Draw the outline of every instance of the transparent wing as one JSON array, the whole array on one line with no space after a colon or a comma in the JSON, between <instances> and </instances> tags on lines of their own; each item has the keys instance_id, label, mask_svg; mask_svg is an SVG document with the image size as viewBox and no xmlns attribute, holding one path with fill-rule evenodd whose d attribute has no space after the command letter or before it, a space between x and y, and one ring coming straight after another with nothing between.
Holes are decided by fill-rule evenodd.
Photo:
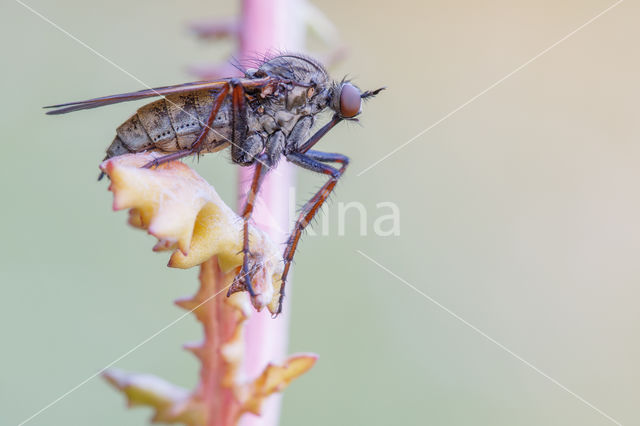
<instances>
[{"instance_id":1,"label":"transparent wing","mask_svg":"<svg viewBox=\"0 0 640 426\"><path fill-rule=\"evenodd\" d=\"M95 108L122 102L132 101L145 98L188 92L207 89L218 89L229 83L229 79L194 82L161 87L126 93L113 95L81 101L67 103L43 107L54 109L46 113L49 115L57 115L85 109Z\"/></svg>"}]
</instances>

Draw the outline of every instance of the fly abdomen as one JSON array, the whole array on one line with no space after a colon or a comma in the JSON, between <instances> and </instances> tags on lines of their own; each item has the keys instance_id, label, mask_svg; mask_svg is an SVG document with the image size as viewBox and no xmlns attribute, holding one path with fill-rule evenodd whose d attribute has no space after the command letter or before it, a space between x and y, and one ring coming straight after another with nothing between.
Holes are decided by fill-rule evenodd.
<instances>
[{"instance_id":1,"label":"fly abdomen","mask_svg":"<svg viewBox=\"0 0 640 426\"><path fill-rule=\"evenodd\" d=\"M107 158L131 152L140 152L148 150L158 150L166 152L173 152L191 147L206 126L216 98L216 93L208 90L168 96L139 108L137 112L120 126L116 130L117 136L107 150ZM231 102L224 101L202 145L202 152L214 152L226 147L231 137L230 116Z\"/></svg>"},{"instance_id":2,"label":"fly abdomen","mask_svg":"<svg viewBox=\"0 0 640 426\"><path fill-rule=\"evenodd\" d=\"M139 120L156 149L169 152L178 150L176 139L176 133L174 130L167 107L167 103L165 99L161 99L139 108L137 114Z\"/></svg>"},{"instance_id":3,"label":"fly abdomen","mask_svg":"<svg viewBox=\"0 0 640 426\"><path fill-rule=\"evenodd\" d=\"M143 106L137 112L116 129L117 136L107 150L107 158L109 158L129 152L140 152L155 149L172 152L178 150L177 139L177 135L173 128L167 107L164 98Z\"/></svg>"},{"instance_id":4,"label":"fly abdomen","mask_svg":"<svg viewBox=\"0 0 640 426\"><path fill-rule=\"evenodd\" d=\"M105 159L107 159L121 155L126 154L132 152L124 143L119 136L116 136L111 144L106 151L106 155Z\"/></svg>"},{"instance_id":5,"label":"fly abdomen","mask_svg":"<svg viewBox=\"0 0 640 426\"><path fill-rule=\"evenodd\" d=\"M116 134L117 134L112 143L107 150L107 158L109 158L131 152L139 152L153 147L153 143L141 123L136 113L116 129Z\"/></svg>"},{"instance_id":6,"label":"fly abdomen","mask_svg":"<svg viewBox=\"0 0 640 426\"><path fill-rule=\"evenodd\" d=\"M195 104L195 93L187 93L189 94L168 96L165 101L167 112L174 131L176 135L177 145L180 149L186 149L191 147L197 138L203 128L199 122L198 115Z\"/></svg>"}]
</instances>

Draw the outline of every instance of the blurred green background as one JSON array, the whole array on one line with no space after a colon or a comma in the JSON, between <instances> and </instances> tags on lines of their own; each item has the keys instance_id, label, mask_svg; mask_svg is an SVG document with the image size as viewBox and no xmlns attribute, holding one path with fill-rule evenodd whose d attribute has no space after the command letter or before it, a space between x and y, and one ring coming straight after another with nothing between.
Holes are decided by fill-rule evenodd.
<instances>
[{"instance_id":1,"label":"blurred green background","mask_svg":"<svg viewBox=\"0 0 640 426\"><path fill-rule=\"evenodd\" d=\"M305 237L295 267L290 350L319 353L319 363L285 392L282 425L607 425L613 422L357 253L359 249L620 423L639 424L638 401L640 234L640 134L638 106L640 59L637 2L623 2L363 175L358 173L460 106L614 3L610 1L352 1L316 2L337 27L351 54L331 72L338 77L348 73L365 89L387 84L389 90L365 107L361 125L341 126L322 142L323 149L349 154L353 161L327 212L336 217L338 202L360 201L369 211L368 236L360 236L357 214L351 210L343 238L331 220L329 236ZM118 125L136 109L131 103L60 117L45 116L40 106L143 88L139 84L14 1L5 0L0 7L2 167L0 275L0 424L16 425L182 314L171 300L194 292L197 272L166 269L167 254L152 253L153 238L126 226L126 212L111 212L112 197L105 182L96 183L97 166ZM113 0L106 2L29 0L32 7L145 82L154 86L193 80L185 70L188 64L222 61L234 50L231 43L210 44L194 41L185 29L187 20L235 14L234 2L194 0L171 2ZM142 425L151 413L146 409L126 410L122 397L97 377L32 420L29 425ZM200 338L200 329L190 316L116 364L123 369L153 373L188 388L196 382L197 364L179 345ZM195 168L234 206L236 170L224 155L205 156ZM401 212L401 236L380 237L371 232L378 202L396 202ZM299 174L299 200L321 184L317 177L305 172Z\"/></svg>"}]
</instances>

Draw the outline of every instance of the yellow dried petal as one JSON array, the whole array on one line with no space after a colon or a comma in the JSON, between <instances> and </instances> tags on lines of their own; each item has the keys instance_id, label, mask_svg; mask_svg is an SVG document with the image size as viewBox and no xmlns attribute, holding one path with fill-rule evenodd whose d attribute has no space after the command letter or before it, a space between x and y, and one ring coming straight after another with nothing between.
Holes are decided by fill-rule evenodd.
<instances>
[{"instance_id":1,"label":"yellow dried petal","mask_svg":"<svg viewBox=\"0 0 640 426\"><path fill-rule=\"evenodd\" d=\"M273 393L280 392L286 388L292 380L303 374L311 368L317 360L317 355L311 354L297 354L289 357L283 366L269 364L263 371L263 373L245 388L245 398L244 409L254 414L259 415L262 402Z\"/></svg>"},{"instance_id":2,"label":"yellow dried petal","mask_svg":"<svg viewBox=\"0 0 640 426\"><path fill-rule=\"evenodd\" d=\"M180 423L190 426L199 426L204 425L205 410L203 406L195 401L187 390L174 385L154 376L145 374L128 373L115 369L110 369L103 374L109 383L125 394L130 406L144 405L152 407L155 411L151 422L160 423Z\"/></svg>"}]
</instances>

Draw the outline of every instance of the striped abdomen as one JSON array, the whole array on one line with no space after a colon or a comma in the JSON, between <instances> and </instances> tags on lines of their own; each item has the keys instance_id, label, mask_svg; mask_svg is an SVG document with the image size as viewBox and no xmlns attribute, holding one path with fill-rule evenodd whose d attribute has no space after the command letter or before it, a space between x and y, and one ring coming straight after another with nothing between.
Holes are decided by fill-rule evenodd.
<instances>
[{"instance_id":1,"label":"striped abdomen","mask_svg":"<svg viewBox=\"0 0 640 426\"><path fill-rule=\"evenodd\" d=\"M211 112L217 93L209 90L202 90L184 94L171 95L141 107L138 111L116 130L117 135L107 150L107 158L133 152L139 152L147 150L157 150L169 152L190 148L205 126ZM230 115L230 102L225 100L220 109L203 145L203 152L214 152L226 147L231 136Z\"/></svg>"}]
</instances>

